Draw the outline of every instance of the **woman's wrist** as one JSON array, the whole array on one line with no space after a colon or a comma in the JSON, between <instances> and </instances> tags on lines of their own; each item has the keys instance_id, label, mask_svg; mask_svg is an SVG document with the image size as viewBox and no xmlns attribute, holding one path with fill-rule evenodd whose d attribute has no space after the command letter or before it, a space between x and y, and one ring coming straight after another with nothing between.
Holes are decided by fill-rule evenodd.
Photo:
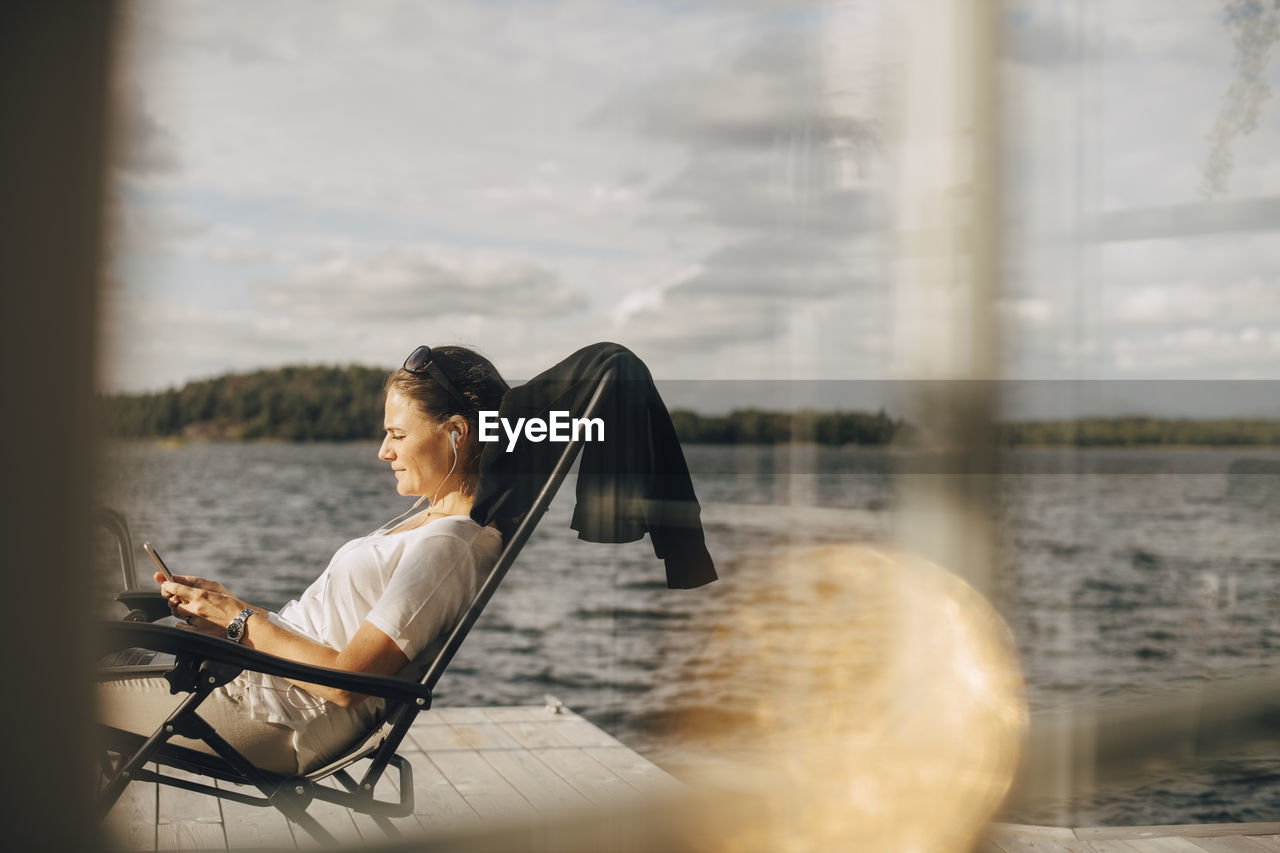
<instances>
[{"instance_id":1,"label":"woman's wrist","mask_svg":"<svg viewBox=\"0 0 1280 853\"><path fill-rule=\"evenodd\" d=\"M228 629L235 620L246 610L250 610L252 615L265 617L266 610L229 596L224 607L220 608L218 624L224 629Z\"/></svg>"}]
</instances>

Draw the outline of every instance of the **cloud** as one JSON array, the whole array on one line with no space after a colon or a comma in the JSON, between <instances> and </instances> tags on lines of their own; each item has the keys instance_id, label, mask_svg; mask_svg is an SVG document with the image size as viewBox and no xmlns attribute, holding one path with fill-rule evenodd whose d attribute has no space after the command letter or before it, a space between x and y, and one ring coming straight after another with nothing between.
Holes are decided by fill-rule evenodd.
<instances>
[{"instance_id":1,"label":"cloud","mask_svg":"<svg viewBox=\"0 0 1280 853\"><path fill-rule=\"evenodd\" d=\"M1025 297L1005 297L997 300L996 307L996 312L1005 323L1023 324L1029 327L1044 327L1053 320L1055 312L1053 304L1046 299Z\"/></svg>"},{"instance_id":2,"label":"cloud","mask_svg":"<svg viewBox=\"0 0 1280 853\"><path fill-rule=\"evenodd\" d=\"M107 215L111 225L112 252L142 252L161 253L171 251L178 247L190 245L195 241L210 234L214 228L214 223L188 208L175 205L155 205L127 204L116 201L109 206Z\"/></svg>"},{"instance_id":3,"label":"cloud","mask_svg":"<svg viewBox=\"0 0 1280 853\"><path fill-rule=\"evenodd\" d=\"M126 57L134 59L160 53L189 57L211 58L234 63L287 63L297 61L307 46L329 35L342 16L330 0L312 0L305 11L295 3L248 4L214 0L185 0L179 13L150 2L123 3L122 39Z\"/></svg>"},{"instance_id":4,"label":"cloud","mask_svg":"<svg viewBox=\"0 0 1280 853\"><path fill-rule=\"evenodd\" d=\"M1274 296L1280 276L1272 275L1269 281L1259 276L1239 281L1222 281L1211 284L1198 282L1172 281L1159 284L1111 288L1105 292L1103 306L1108 325L1125 326L1152 326L1164 329L1177 329L1192 325L1205 325L1221 328L1280 323L1280 307L1276 307Z\"/></svg>"},{"instance_id":5,"label":"cloud","mask_svg":"<svg viewBox=\"0 0 1280 853\"><path fill-rule=\"evenodd\" d=\"M258 282L262 301L271 308L296 314L369 319L393 316L404 319L456 314L526 318L558 317L585 309L587 302L583 295L561 283L555 273L535 263L463 257L437 250L414 247L393 247L362 256L343 254L303 263L281 279Z\"/></svg>"},{"instance_id":6,"label":"cloud","mask_svg":"<svg viewBox=\"0 0 1280 853\"><path fill-rule=\"evenodd\" d=\"M876 275L879 256L838 251L825 241L788 236L748 235L745 239L726 244L664 286L629 294L612 314L618 339L657 344L672 352L711 354L754 343L770 349L787 341L807 315L821 316L824 311L844 312L854 294L884 295ZM876 300L862 299L862 310L869 311Z\"/></svg>"},{"instance_id":7,"label":"cloud","mask_svg":"<svg viewBox=\"0 0 1280 853\"><path fill-rule=\"evenodd\" d=\"M771 302L756 300L725 300L723 296L687 289L672 289L661 294L661 298L632 310L620 332L619 338L631 344L658 345L677 352L710 352L726 345L772 339L785 328L784 320Z\"/></svg>"},{"instance_id":8,"label":"cloud","mask_svg":"<svg viewBox=\"0 0 1280 853\"><path fill-rule=\"evenodd\" d=\"M370 359L444 337L487 345L523 376L598 336L653 345L655 373L674 366L690 375L813 368L818 376L846 369L848 326L891 331L889 142L884 141L904 60L894 32L902 6L886 2L714 4L602 4L573 0L539 4L538 15L512 15L509 4L453 2L191 2L131 6L138 27L125 69L130 150L120 149L125 253L116 270L139 297L116 328L140 376L163 365L207 376L228 362ZM1184 204L1196 199L1215 115L1230 83L1232 49L1217 0L1157 4L1150 0L1112 0L1083 17L1037 0L1017 0L1004 63L1011 132L1005 152L1011 214L1038 234L1068 232L1076 212ZM1280 264L1258 239L1207 246L1203 238L1131 242L1132 250L1099 250L1100 270L1048 251L1010 274L1000 312L1015 348L1047 373L1083 364L1111 371L1127 340L1134 363L1182 340L1160 336L1202 326L1214 332L1197 345L1231 345L1242 362L1276 367L1266 330L1280 325L1269 292ZM1263 195L1278 192L1276 102L1268 101L1254 134L1234 140L1235 185ZM139 349L163 339L176 355ZM145 321L153 310L170 328ZM1013 230L1009 248L1027 249Z\"/></svg>"},{"instance_id":9,"label":"cloud","mask_svg":"<svg viewBox=\"0 0 1280 853\"><path fill-rule=\"evenodd\" d=\"M786 300L833 296L865 287L870 277L865 259L834 249L828 242L789 235L757 237L729 244L710 254L703 262L698 272L675 288L679 291L708 295L718 295L722 298L765 296Z\"/></svg>"},{"instance_id":10,"label":"cloud","mask_svg":"<svg viewBox=\"0 0 1280 853\"><path fill-rule=\"evenodd\" d=\"M178 153L178 144L173 132L161 123L148 108L141 92L136 85L128 88L122 87L115 94L114 103L118 125L112 152L114 166L125 173L138 176L172 174L182 165Z\"/></svg>"},{"instance_id":11,"label":"cloud","mask_svg":"<svg viewBox=\"0 0 1280 853\"><path fill-rule=\"evenodd\" d=\"M688 155L685 164L650 191L646 225L681 220L702 227L702 251L679 280L622 298L613 313L626 339L660 343L673 351L722 355L752 342L770 349L791 336L807 310L884 284L875 266L882 253L877 243L887 229L888 209L873 165L879 151L881 118L876 111L885 71L871 60L852 63L832 60L855 47L867 47L869 57L877 55L870 42L876 31L863 3L857 14L844 14L836 37L824 30L817 15L805 26L777 29L745 41L724 60L694 68L680 67L610 101L593 116L598 123L620 124L657 143L677 146Z\"/></svg>"},{"instance_id":12,"label":"cloud","mask_svg":"<svg viewBox=\"0 0 1280 853\"><path fill-rule=\"evenodd\" d=\"M253 369L269 363L298 362L314 356L301 346L300 331L284 319L270 313L220 305L210 292L195 294L172 290L144 292L131 288L128 282L114 281L104 292L102 320L105 335L113 343L99 363L99 386L106 390L153 390L181 385L192 378L210 376L229 371Z\"/></svg>"},{"instance_id":13,"label":"cloud","mask_svg":"<svg viewBox=\"0 0 1280 853\"><path fill-rule=\"evenodd\" d=\"M1072 272L1062 270L1060 253L1050 252L1019 272L1019 296L1004 299L1000 309L1008 374L1028 376L1077 375L1186 378L1266 378L1280 369L1280 358L1265 330L1280 328L1280 301L1274 298L1280 283L1280 248L1268 234L1205 235L1194 239L1130 241L1100 247L1095 277L1072 288Z\"/></svg>"},{"instance_id":14,"label":"cloud","mask_svg":"<svg viewBox=\"0 0 1280 853\"><path fill-rule=\"evenodd\" d=\"M1194 239L1145 240L1108 243L1099 250L1103 283L1109 288L1130 288L1143 285L1174 285L1184 282L1194 282L1211 289L1226 283L1246 281L1259 276L1280 277L1280 246L1271 233L1247 233L1202 235ZM1280 309L1280 299L1259 302L1259 307Z\"/></svg>"},{"instance_id":15,"label":"cloud","mask_svg":"<svg viewBox=\"0 0 1280 853\"><path fill-rule=\"evenodd\" d=\"M886 228L888 215L882 192L869 185L851 185L852 165L843 153L798 138L793 144L769 155L756 154L697 155L686 167L655 190L650 200L664 206L682 208L686 214L725 228L768 231L783 228L805 232L809 236L824 234L833 239L844 239L855 233Z\"/></svg>"},{"instance_id":16,"label":"cloud","mask_svg":"<svg viewBox=\"0 0 1280 853\"><path fill-rule=\"evenodd\" d=\"M236 266L241 265L253 265L272 260L275 256L271 250L263 246L240 243L215 243L204 250L201 255L206 259L216 264Z\"/></svg>"},{"instance_id":17,"label":"cloud","mask_svg":"<svg viewBox=\"0 0 1280 853\"><path fill-rule=\"evenodd\" d=\"M797 134L818 142L842 141L864 147L879 145L880 129L874 116L849 114L834 110L826 92L848 81L825 81L819 30L812 28L775 32L744 46L728 64L701 69L685 67L673 70L647 86L626 93L599 108L590 118L590 125L615 124L633 127L648 138L700 149L726 150L773 150L792 141Z\"/></svg>"},{"instance_id":18,"label":"cloud","mask_svg":"<svg viewBox=\"0 0 1280 853\"><path fill-rule=\"evenodd\" d=\"M1146 376L1169 376L1179 378L1207 377L1247 379L1273 375L1280 366L1280 339L1252 325L1234 329L1223 329L1205 325L1197 325L1179 329L1168 329L1144 336L1115 336L1108 344L1117 370L1123 374Z\"/></svg>"},{"instance_id":19,"label":"cloud","mask_svg":"<svg viewBox=\"0 0 1280 853\"><path fill-rule=\"evenodd\" d=\"M1082 28L1077 20L1051 14L1036 13L1025 5L1006 15L1003 48L1005 56L1023 65L1050 68L1115 59L1131 55L1134 49L1132 39L1120 33L1110 33Z\"/></svg>"},{"instance_id":20,"label":"cloud","mask_svg":"<svg viewBox=\"0 0 1280 853\"><path fill-rule=\"evenodd\" d=\"M596 113L653 141L676 145L688 155L684 167L656 183L648 198L654 205L646 223L672 216L672 211L726 232L794 233L819 252L816 240L846 241L851 234L884 228L887 215L875 167L882 144L880 104L886 74L874 42L880 17L873 4L858 4L825 17L813 16L805 25L771 29L746 40L721 61L671 69L646 86L633 89L603 105ZM844 59L851 52L861 52L858 63Z\"/></svg>"}]
</instances>

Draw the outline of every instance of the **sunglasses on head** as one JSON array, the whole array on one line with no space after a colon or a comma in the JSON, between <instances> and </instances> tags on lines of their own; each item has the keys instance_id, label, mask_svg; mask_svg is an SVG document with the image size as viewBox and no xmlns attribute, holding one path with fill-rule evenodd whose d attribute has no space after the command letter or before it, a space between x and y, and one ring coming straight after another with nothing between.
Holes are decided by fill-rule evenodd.
<instances>
[{"instance_id":1,"label":"sunglasses on head","mask_svg":"<svg viewBox=\"0 0 1280 853\"><path fill-rule=\"evenodd\" d=\"M467 398L458 391L445 375L434 363L433 352L429 346L423 345L417 347L406 359L403 365L404 370L416 376L427 376L443 387L459 401L465 405L469 405Z\"/></svg>"}]
</instances>

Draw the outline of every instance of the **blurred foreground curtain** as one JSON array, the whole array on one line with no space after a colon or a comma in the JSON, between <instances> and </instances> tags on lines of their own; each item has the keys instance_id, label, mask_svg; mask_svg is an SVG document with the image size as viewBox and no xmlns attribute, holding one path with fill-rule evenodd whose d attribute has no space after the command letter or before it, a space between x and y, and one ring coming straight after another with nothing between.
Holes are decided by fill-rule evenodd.
<instances>
[{"instance_id":1,"label":"blurred foreground curtain","mask_svg":"<svg viewBox=\"0 0 1280 853\"><path fill-rule=\"evenodd\" d=\"M87 539L96 465L96 426L93 412L96 290L99 278L111 36L115 5L104 0L76 5L8 0L0 5L0 109L5 131L0 136L0 314L3 368L4 598L0 630L4 779L0 793L0 847L9 850L90 850L102 847L93 810L93 717L90 678L92 629Z\"/></svg>"}]
</instances>

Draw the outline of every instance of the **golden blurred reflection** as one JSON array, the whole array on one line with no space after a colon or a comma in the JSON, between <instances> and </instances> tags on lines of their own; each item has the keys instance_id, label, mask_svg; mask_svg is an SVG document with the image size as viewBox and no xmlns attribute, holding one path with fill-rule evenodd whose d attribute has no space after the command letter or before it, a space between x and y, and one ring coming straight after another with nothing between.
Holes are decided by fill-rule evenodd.
<instances>
[{"instance_id":1,"label":"golden blurred reflection","mask_svg":"<svg viewBox=\"0 0 1280 853\"><path fill-rule=\"evenodd\" d=\"M697 847L728 851L807 851L822 850L961 851L969 849L1008 791L1027 724L1027 707L1010 631L993 607L963 580L920 558L858 546L834 546L793 552L778 564L769 588L738 613L734 624L719 626L707 651L719 661L726 695L752 693L747 723L717 741L752 744L750 761L739 755L705 782L742 797L728 797L740 807Z\"/></svg>"}]
</instances>

